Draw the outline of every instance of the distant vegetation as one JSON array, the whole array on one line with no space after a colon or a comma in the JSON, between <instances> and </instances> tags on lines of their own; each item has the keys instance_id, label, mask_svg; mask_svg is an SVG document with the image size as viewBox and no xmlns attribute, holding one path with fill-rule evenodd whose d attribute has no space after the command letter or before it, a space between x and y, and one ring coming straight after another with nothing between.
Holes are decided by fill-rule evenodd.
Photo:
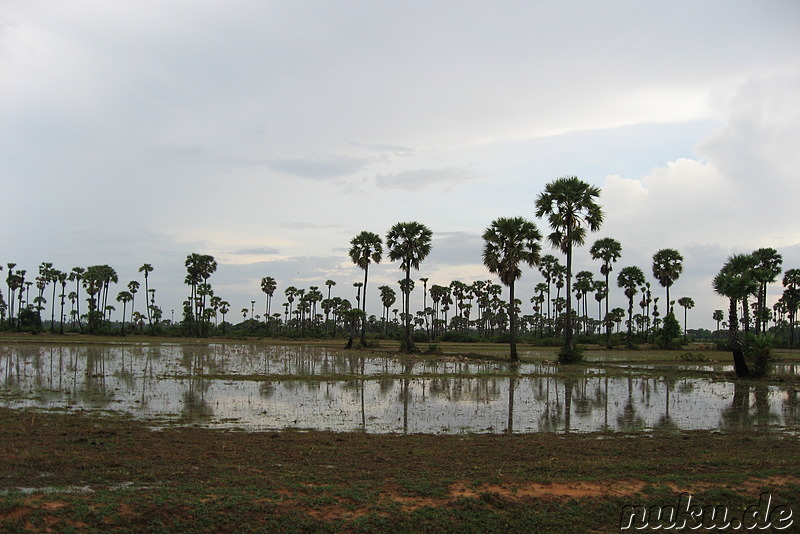
<instances>
[{"instance_id":1,"label":"distant vegetation","mask_svg":"<svg viewBox=\"0 0 800 534\"><path fill-rule=\"evenodd\" d=\"M488 279L467 284L456 279L447 285L428 284L428 278L411 278L431 251L432 230L418 222L399 222L386 233L385 243L389 260L397 262L402 274L395 287L378 286L382 308L379 314L367 313L368 266L383 260L384 243L379 235L365 230L352 239L349 257L364 273L363 281L355 282L356 302L331 294L338 282L325 280L325 293L317 286L284 288L277 312L272 302L280 284L268 275L261 280L262 305L254 299L238 310L214 292L211 279L218 265L212 255L190 254L185 261L188 294L181 311L165 315L148 280L155 267L146 263L140 267L141 280L130 280L114 297L112 288L120 284L116 271L107 264L61 270L43 261L35 277L13 263L6 263L6 292L0 291L0 331L138 335L282 337L293 338L347 337L349 347L358 331L362 347L382 338L402 340L405 351L416 351L416 343L438 341L491 341L510 343L512 360L516 359L516 340L535 345L561 346L560 361L569 363L580 360L580 344L635 347L646 343L662 348L678 348L690 341L714 342L732 351L737 376L760 376L767 372L770 346L793 347L796 341L795 327L800 298L800 269L782 270L782 258L774 248L764 248L730 257L713 280L713 289L729 301L728 311L714 311L715 331L688 328L694 300L686 295L675 300L669 294L683 271L683 256L674 248L655 252L650 269L629 265L614 270L623 250L620 242L608 236L596 240L588 251L598 263L597 274L586 270L572 274L573 249L586 244L587 233L600 230L604 214L596 200L600 190L572 176L550 181L535 202L535 215L546 219L551 231L543 240L563 255L564 263L554 254L542 254L542 233L534 222L519 218L497 218L484 232L483 263L509 290L513 307L502 296L502 286ZM525 300L518 298L513 289L525 266L536 267L543 279ZM782 276L783 293L773 307L767 307L767 288ZM608 309L611 290L622 291L628 307ZM422 291L422 309L411 310L409 295L416 289ZM655 295L644 271L648 270L664 291L664 299ZM682 307L682 329L673 307Z\"/></svg>"}]
</instances>

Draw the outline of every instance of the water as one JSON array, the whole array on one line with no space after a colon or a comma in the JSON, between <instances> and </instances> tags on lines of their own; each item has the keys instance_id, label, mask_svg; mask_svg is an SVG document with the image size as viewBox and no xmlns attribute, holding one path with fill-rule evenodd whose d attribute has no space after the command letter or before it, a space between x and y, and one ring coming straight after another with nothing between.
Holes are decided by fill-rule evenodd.
<instances>
[{"instance_id":1,"label":"water","mask_svg":"<svg viewBox=\"0 0 800 534\"><path fill-rule=\"evenodd\" d=\"M756 385L700 378L668 379L630 368L627 376L607 376L602 368L587 368L580 376L558 376L558 366L526 363L514 368L505 364L450 361L419 361L390 356L309 346L199 345L155 344L129 345L106 345L0 346L0 406L21 409L99 410L125 414L160 425L168 422L259 431L290 428L344 431L431 433L498 432L563 432L746 429L796 431L800 426L800 400L796 386Z\"/></svg>"}]
</instances>

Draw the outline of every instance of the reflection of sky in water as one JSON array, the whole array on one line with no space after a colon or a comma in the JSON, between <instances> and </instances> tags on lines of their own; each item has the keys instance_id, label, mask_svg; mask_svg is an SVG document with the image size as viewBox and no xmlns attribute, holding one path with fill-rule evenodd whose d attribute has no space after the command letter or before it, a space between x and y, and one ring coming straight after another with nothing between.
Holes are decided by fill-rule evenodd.
<instances>
[{"instance_id":1,"label":"reflection of sky in water","mask_svg":"<svg viewBox=\"0 0 800 534\"><path fill-rule=\"evenodd\" d=\"M174 419L206 425L260 430L292 427L347 431L449 433L506 431L510 423L514 432L565 431L680 429L796 428L800 422L800 401L796 387L753 385L696 378L673 380L636 377L607 377L598 369L587 369L585 376L574 378L548 376L526 377L498 376L508 370L505 363L407 361L396 357L350 353L313 346L193 345L156 345L18 346L0 348L0 405L14 407L100 409L126 413L141 419ZM556 367L523 363L520 374L552 374ZM333 380L301 380L289 376L335 375ZM270 380L232 379L232 375L269 375ZM478 374L470 378L446 376L460 373Z\"/></svg>"}]
</instances>

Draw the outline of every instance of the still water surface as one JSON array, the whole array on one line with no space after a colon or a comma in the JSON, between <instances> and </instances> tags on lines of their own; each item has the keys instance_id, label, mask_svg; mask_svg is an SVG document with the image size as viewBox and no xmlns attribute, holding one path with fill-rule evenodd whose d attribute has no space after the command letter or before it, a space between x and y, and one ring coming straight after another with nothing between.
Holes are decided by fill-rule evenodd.
<instances>
[{"instance_id":1,"label":"still water surface","mask_svg":"<svg viewBox=\"0 0 800 534\"><path fill-rule=\"evenodd\" d=\"M582 376L558 376L558 367L547 364L522 364L515 367L500 363L422 361L356 351L349 352L314 346L194 345L163 344L121 345L82 345L0 346L0 406L15 408L98 410L124 413L159 425L166 421L259 431L289 428L382 433L549 432L636 431L710 429L764 429L795 432L800 426L800 395L794 386L755 385L701 378L671 379L631 369L623 376L607 376L601 367L584 369Z\"/></svg>"}]
</instances>

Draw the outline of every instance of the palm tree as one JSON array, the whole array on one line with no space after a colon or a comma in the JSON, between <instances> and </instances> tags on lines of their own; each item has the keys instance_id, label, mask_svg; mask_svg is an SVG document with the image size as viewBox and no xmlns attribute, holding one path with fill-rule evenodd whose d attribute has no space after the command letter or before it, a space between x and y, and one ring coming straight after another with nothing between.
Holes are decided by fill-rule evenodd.
<instances>
[{"instance_id":1,"label":"palm tree","mask_svg":"<svg viewBox=\"0 0 800 534\"><path fill-rule=\"evenodd\" d=\"M66 290L67 279L68 273L59 271L58 274L58 281L61 286L60 301L60 333L64 335L64 310Z\"/></svg>"},{"instance_id":2,"label":"palm tree","mask_svg":"<svg viewBox=\"0 0 800 534\"><path fill-rule=\"evenodd\" d=\"M423 312L428 311L427 302L427 283L429 278L425 277L421 277L419 280L423 283ZM425 329L427 338L430 339L431 335L429 330L428 315L426 312L424 316Z\"/></svg>"},{"instance_id":3,"label":"palm tree","mask_svg":"<svg viewBox=\"0 0 800 534\"><path fill-rule=\"evenodd\" d=\"M151 264L145 263L137 271L144 274L145 288L145 295L149 294L149 288L148 281L149 273L154 270ZM148 323L152 334L152 319L149 306L147 306L147 313Z\"/></svg>"},{"instance_id":4,"label":"palm tree","mask_svg":"<svg viewBox=\"0 0 800 534\"><path fill-rule=\"evenodd\" d=\"M717 333L719 330L720 322L725 319L724 318L724 314L722 310L715 310L712 315L712 319L716 321L717 324L716 329Z\"/></svg>"},{"instance_id":5,"label":"palm tree","mask_svg":"<svg viewBox=\"0 0 800 534\"><path fill-rule=\"evenodd\" d=\"M757 290L758 283L753 276L753 268L755 264L755 260L751 255L737 254L730 257L713 280L712 284L716 293L729 299L729 328L734 364L734 369L737 377L748 377L749 372L739 334L738 303Z\"/></svg>"},{"instance_id":6,"label":"palm tree","mask_svg":"<svg viewBox=\"0 0 800 534\"><path fill-rule=\"evenodd\" d=\"M330 280L326 280L325 285L327 286L328 290L328 299L331 299L331 288L336 285L336 282L333 280L328 279Z\"/></svg>"},{"instance_id":7,"label":"palm tree","mask_svg":"<svg viewBox=\"0 0 800 534\"><path fill-rule=\"evenodd\" d=\"M288 327L289 318L292 314L292 310L293 304L295 297L299 295L299 290L293 286L288 286L284 291L285 295L287 299L287 303L284 304L286 308L286 323Z\"/></svg>"},{"instance_id":8,"label":"palm tree","mask_svg":"<svg viewBox=\"0 0 800 534\"><path fill-rule=\"evenodd\" d=\"M552 331L551 314L551 290L550 292L551 283L555 281L556 270L559 263L557 258L554 255L548 254L540 258L539 268L540 272L544 278L547 285L547 301L548 305L547 314L548 323L550 323L550 327Z\"/></svg>"},{"instance_id":9,"label":"palm tree","mask_svg":"<svg viewBox=\"0 0 800 534\"><path fill-rule=\"evenodd\" d=\"M400 261L400 268L405 271L405 277L406 283L403 289L405 296L404 302L405 310L404 318L405 322L406 351L411 352L416 350L411 334L411 327L409 307L411 282L410 274L411 268L419 270L419 265L430 253L431 247L432 231L426 226L417 222L401 222L396 224L387 232L386 242L389 253L389 258L393 261Z\"/></svg>"},{"instance_id":10,"label":"palm tree","mask_svg":"<svg viewBox=\"0 0 800 534\"><path fill-rule=\"evenodd\" d=\"M187 275L185 279L185 283L190 286L190 294L189 298L190 306L194 307L193 317L195 322L197 336L201 337L205 334L207 322L205 313L206 303L206 297L213 297L213 291L208 281L211 275L216 271L217 263L213 256L194 253L190 253L185 260L185 266L187 270ZM146 268L149 264L145 264L140 270L147 272Z\"/></svg>"},{"instance_id":11,"label":"palm tree","mask_svg":"<svg viewBox=\"0 0 800 534\"><path fill-rule=\"evenodd\" d=\"M621 256L622 248L620 242L612 238L601 238L596 241L590 249L590 254L593 259L602 261L600 271L605 277L605 312L607 317L609 313L609 303L608 299L609 289L609 276L613 269L612 264L616 262ZM607 348L611 349L611 321L606 322L606 344Z\"/></svg>"},{"instance_id":12,"label":"palm tree","mask_svg":"<svg viewBox=\"0 0 800 534\"><path fill-rule=\"evenodd\" d=\"M633 298L637 291L637 287L645 283L645 277L643 272L639 267L633 266L622 268L619 273L617 279L618 286L625 289L625 294L629 301L628 310L628 327L626 344L630 348L633 344L632 332L633 322Z\"/></svg>"},{"instance_id":13,"label":"palm tree","mask_svg":"<svg viewBox=\"0 0 800 534\"><path fill-rule=\"evenodd\" d=\"M667 315L673 313L672 308L672 304L669 297L670 288L679 277L683 269L682 263L683 259L682 255L677 251L673 249L662 249L655 253L653 257L652 271L654 278L659 281L660 285L666 288L666 297Z\"/></svg>"},{"instance_id":14,"label":"palm tree","mask_svg":"<svg viewBox=\"0 0 800 534\"><path fill-rule=\"evenodd\" d=\"M122 291L118 293L116 300L123 303L122 324L122 329L123 337L125 334L125 326L126 308L128 302L132 301L133 297L129 291Z\"/></svg>"},{"instance_id":15,"label":"palm tree","mask_svg":"<svg viewBox=\"0 0 800 534\"><path fill-rule=\"evenodd\" d=\"M266 306L265 321L267 324L269 330L269 322L271 306L271 301L277 286L274 277L265 277L261 279L261 290L265 293L266 299Z\"/></svg>"},{"instance_id":16,"label":"palm tree","mask_svg":"<svg viewBox=\"0 0 800 534\"><path fill-rule=\"evenodd\" d=\"M228 301L222 300L219 304L219 310L222 316L222 330L223 336L225 333L226 315L229 311L230 305Z\"/></svg>"},{"instance_id":17,"label":"palm tree","mask_svg":"<svg viewBox=\"0 0 800 534\"><path fill-rule=\"evenodd\" d=\"M80 290L81 282L85 273L85 269L81 267L73 267L68 277L69 281L74 281L76 285L76 316L79 328L81 332L83 331L82 327L80 311Z\"/></svg>"},{"instance_id":18,"label":"palm tree","mask_svg":"<svg viewBox=\"0 0 800 534\"><path fill-rule=\"evenodd\" d=\"M366 300L368 269L370 263L380 263L382 256L382 241L379 235L368 231L363 231L356 236L350 242L351 246L349 255L354 264L364 270L363 294L361 301L362 320L361 337L361 345L366 346L366 319Z\"/></svg>"},{"instance_id":19,"label":"palm tree","mask_svg":"<svg viewBox=\"0 0 800 534\"><path fill-rule=\"evenodd\" d=\"M789 269L784 274L782 282L784 290L783 298L786 302L789 318L789 347L792 348L794 343L794 328L796 320L796 314L800 300L800 269Z\"/></svg>"},{"instance_id":20,"label":"palm tree","mask_svg":"<svg viewBox=\"0 0 800 534\"><path fill-rule=\"evenodd\" d=\"M761 248L751 253L756 261L754 275L759 285L757 296L757 307L755 317L755 324L756 334L762 333L766 328L762 325L766 323L769 310L766 305L767 289L767 285L775 281L782 271L782 257L774 248Z\"/></svg>"},{"instance_id":21,"label":"palm tree","mask_svg":"<svg viewBox=\"0 0 800 534\"><path fill-rule=\"evenodd\" d=\"M684 338L687 338L687 313L688 309L692 309L695 305L695 303L692 298L688 297L680 297L677 302L680 306L684 307Z\"/></svg>"},{"instance_id":22,"label":"palm tree","mask_svg":"<svg viewBox=\"0 0 800 534\"><path fill-rule=\"evenodd\" d=\"M532 267L538 263L541 246L539 242L542 236L535 224L521 217L506 218L502 217L494 220L483 234L484 245L483 254L483 262L490 272L498 275L501 280L509 289L510 341L511 361L519 361L516 345L516 320L517 316L515 303L514 284L521 276L522 272L520 266L521 262Z\"/></svg>"},{"instance_id":23,"label":"palm tree","mask_svg":"<svg viewBox=\"0 0 800 534\"><path fill-rule=\"evenodd\" d=\"M604 220L601 207L594 201L600 194L599 188L590 185L573 176L559 178L547 184L544 191L536 199L536 216L540 218L547 214L549 224L553 231L548 238L554 248L559 248L566 256L566 295L567 303L565 327L565 345L559 356L559 360L564 364L577 360L572 331L571 283L573 247L585 244L587 227L590 231L597 231Z\"/></svg>"},{"instance_id":24,"label":"palm tree","mask_svg":"<svg viewBox=\"0 0 800 534\"><path fill-rule=\"evenodd\" d=\"M587 332L588 307L587 298L588 292L592 291L594 285L593 274L589 271L584 270L577 273L575 277L575 281L573 288L576 294L576 299L578 302L580 307L580 302L583 302L583 328L585 335ZM579 308L578 312L581 313Z\"/></svg>"}]
</instances>

